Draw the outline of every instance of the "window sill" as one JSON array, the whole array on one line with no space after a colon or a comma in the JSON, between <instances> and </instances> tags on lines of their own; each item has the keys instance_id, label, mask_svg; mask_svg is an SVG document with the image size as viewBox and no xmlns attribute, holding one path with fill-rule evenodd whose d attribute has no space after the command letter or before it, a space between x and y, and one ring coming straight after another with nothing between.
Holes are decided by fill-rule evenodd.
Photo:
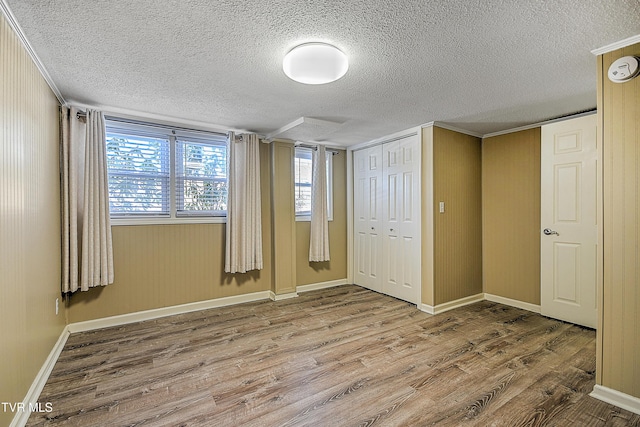
<instances>
[{"instance_id":1,"label":"window sill","mask_svg":"<svg viewBox=\"0 0 640 427\"><path fill-rule=\"evenodd\" d=\"M111 225L114 226L148 225L166 225L189 224L222 224L226 223L226 217L146 217L142 218L111 218Z\"/></svg>"},{"instance_id":2,"label":"window sill","mask_svg":"<svg viewBox=\"0 0 640 427\"><path fill-rule=\"evenodd\" d=\"M298 222L310 222L311 220L311 219L310 215L299 215L295 217L295 221ZM333 221L333 217L329 217L328 221L331 222Z\"/></svg>"}]
</instances>

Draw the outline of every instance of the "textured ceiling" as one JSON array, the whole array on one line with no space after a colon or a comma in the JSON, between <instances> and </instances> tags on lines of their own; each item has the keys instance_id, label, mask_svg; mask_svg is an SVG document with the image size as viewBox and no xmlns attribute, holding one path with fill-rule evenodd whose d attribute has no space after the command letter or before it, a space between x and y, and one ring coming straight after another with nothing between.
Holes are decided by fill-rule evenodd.
<instances>
[{"instance_id":1,"label":"textured ceiling","mask_svg":"<svg viewBox=\"0 0 640 427\"><path fill-rule=\"evenodd\" d=\"M92 105L114 111L122 110L269 134L303 116L342 124L322 139L344 146L359 143L428 122L437 120L481 135L594 108L596 104L596 59L589 51L640 33L640 0L457 0L439 1L417 0L333 1L267 0L263 1L197 0L167 1L149 0L2 0L8 5L33 48L67 102ZM350 57L350 69L344 78L329 85L308 86L288 80L281 68L282 57L294 46L310 41L325 41L336 45Z\"/></svg>"}]
</instances>

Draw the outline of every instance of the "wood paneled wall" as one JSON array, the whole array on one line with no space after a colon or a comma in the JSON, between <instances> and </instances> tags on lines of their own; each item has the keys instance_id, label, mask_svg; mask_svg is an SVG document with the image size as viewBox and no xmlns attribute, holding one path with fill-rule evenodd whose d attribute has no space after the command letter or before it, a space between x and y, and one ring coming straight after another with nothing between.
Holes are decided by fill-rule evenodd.
<instances>
[{"instance_id":1,"label":"wood paneled wall","mask_svg":"<svg viewBox=\"0 0 640 427\"><path fill-rule=\"evenodd\" d=\"M297 285L302 285L325 282L334 280L345 279L347 275L347 246L346 237L347 233L346 186L346 152L340 149L339 154L333 155L333 220L329 224L330 246L330 262L309 262L308 258L310 238L310 221L301 221L296 223L296 278Z\"/></svg>"},{"instance_id":2,"label":"wood paneled wall","mask_svg":"<svg viewBox=\"0 0 640 427\"><path fill-rule=\"evenodd\" d=\"M2 402L22 402L35 377L60 335L65 325L64 307L60 300L60 314L55 316L55 299L60 297L60 217L59 186L59 124L58 102L4 16L0 12L0 335L2 339L0 346L0 395ZM15 414L9 411L0 410L0 425L9 425Z\"/></svg>"},{"instance_id":3,"label":"wood paneled wall","mask_svg":"<svg viewBox=\"0 0 640 427\"><path fill-rule=\"evenodd\" d=\"M292 185L292 169L293 153L292 143L275 142L271 144L261 144L262 212L264 270L231 275L224 274L225 224L192 224L113 226L115 280L112 285L74 294L70 299L69 322L77 322L200 301L270 290L277 294L295 292L297 285L321 282L346 278L346 164L344 152L334 157L334 221L330 224L332 261L317 267L308 263L308 223L295 223L293 209L293 188L286 192L283 182Z\"/></svg>"},{"instance_id":4,"label":"wood paneled wall","mask_svg":"<svg viewBox=\"0 0 640 427\"><path fill-rule=\"evenodd\" d=\"M479 138L436 127L433 127L433 157L434 273L433 286L435 305L441 304L477 294L482 293L482 229L481 196L481 142ZM445 202L445 213L439 213L439 202Z\"/></svg>"},{"instance_id":5,"label":"wood paneled wall","mask_svg":"<svg viewBox=\"0 0 640 427\"><path fill-rule=\"evenodd\" d=\"M598 104L600 133L604 149L603 166L604 238L603 259L604 273L603 286L599 293L599 299L598 362L599 370L597 381L600 385L640 398L640 78L621 84L611 83L606 76L611 63L621 57L631 55L640 56L640 43L598 57Z\"/></svg>"},{"instance_id":6,"label":"wood paneled wall","mask_svg":"<svg viewBox=\"0 0 640 427\"><path fill-rule=\"evenodd\" d=\"M433 237L434 227L433 223L435 214L433 192L433 148L434 126L429 126L422 129L421 166L421 256L422 263L421 270L421 303L428 306L435 306L434 297L434 279L433 270L434 256Z\"/></svg>"},{"instance_id":7,"label":"wood paneled wall","mask_svg":"<svg viewBox=\"0 0 640 427\"><path fill-rule=\"evenodd\" d=\"M274 234L273 247L274 264L271 290L277 295L296 292L296 234L294 188L294 159L295 151L293 143L275 141L270 144L271 148L272 163L271 194L273 209L273 214L271 226Z\"/></svg>"},{"instance_id":8,"label":"wood paneled wall","mask_svg":"<svg viewBox=\"0 0 640 427\"><path fill-rule=\"evenodd\" d=\"M540 303L540 127L528 130L483 139L482 148L482 187L484 292L490 294L536 305Z\"/></svg>"},{"instance_id":9,"label":"wood paneled wall","mask_svg":"<svg viewBox=\"0 0 640 427\"><path fill-rule=\"evenodd\" d=\"M69 319L70 323L206 300L270 290L272 265L270 178L271 173L269 144L261 144L262 220L264 269L243 274L228 275L224 273L225 239L225 224L190 224L113 226L113 234L115 281L110 286L93 288L86 292L77 292L70 298Z\"/></svg>"}]
</instances>

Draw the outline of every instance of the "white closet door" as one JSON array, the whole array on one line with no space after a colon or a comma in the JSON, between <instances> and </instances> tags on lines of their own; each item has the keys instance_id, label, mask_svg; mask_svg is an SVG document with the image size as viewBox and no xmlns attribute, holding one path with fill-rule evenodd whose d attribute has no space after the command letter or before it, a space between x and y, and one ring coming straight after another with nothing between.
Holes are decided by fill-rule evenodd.
<instances>
[{"instance_id":1,"label":"white closet door","mask_svg":"<svg viewBox=\"0 0 640 427\"><path fill-rule=\"evenodd\" d=\"M420 160L419 137L409 137L399 140L383 144L383 217L384 229L382 234L384 241L383 246L384 258L383 271L382 292L400 299L417 304L419 296L421 251L420 240L420 207L419 186Z\"/></svg>"},{"instance_id":2,"label":"white closet door","mask_svg":"<svg viewBox=\"0 0 640 427\"><path fill-rule=\"evenodd\" d=\"M381 293L382 283L382 240L381 236L382 228L382 146L377 146L353 152L354 170L354 230L355 234L354 249L354 283Z\"/></svg>"}]
</instances>

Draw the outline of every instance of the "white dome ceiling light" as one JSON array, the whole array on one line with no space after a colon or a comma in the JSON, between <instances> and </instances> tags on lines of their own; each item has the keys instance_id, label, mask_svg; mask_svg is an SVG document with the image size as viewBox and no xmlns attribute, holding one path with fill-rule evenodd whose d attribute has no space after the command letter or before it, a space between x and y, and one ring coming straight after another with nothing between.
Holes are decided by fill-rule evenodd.
<instances>
[{"instance_id":1,"label":"white dome ceiling light","mask_svg":"<svg viewBox=\"0 0 640 427\"><path fill-rule=\"evenodd\" d=\"M294 48L284 56L283 69L286 75L293 80L305 84L315 85L329 83L337 80L345 75L349 67L347 56L340 50L334 46L324 43L305 43Z\"/></svg>"}]
</instances>

